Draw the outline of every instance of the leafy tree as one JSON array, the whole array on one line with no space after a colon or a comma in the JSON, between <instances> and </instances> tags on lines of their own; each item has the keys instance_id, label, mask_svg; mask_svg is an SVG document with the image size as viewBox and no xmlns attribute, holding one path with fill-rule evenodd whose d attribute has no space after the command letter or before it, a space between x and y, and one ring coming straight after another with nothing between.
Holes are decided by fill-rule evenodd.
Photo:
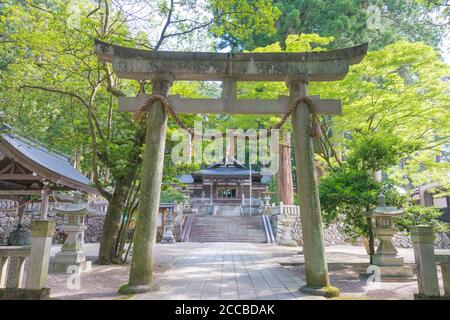
<instances>
[{"instance_id":1,"label":"leafy tree","mask_svg":"<svg viewBox=\"0 0 450 320\"><path fill-rule=\"evenodd\" d=\"M326 225L334 222L339 221L343 228L344 232L352 238L355 239L361 236L370 237L370 230L366 218L367 209L376 204L376 199L381 189L381 183L377 182L369 172L352 167L348 165L346 165L334 169L327 175L320 180L319 189L320 198L324 221Z\"/></svg>"},{"instance_id":2,"label":"leafy tree","mask_svg":"<svg viewBox=\"0 0 450 320\"><path fill-rule=\"evenodd\" d=\"M449 66L442 62L438 52L431 47L422 43L411 43L401 41L378 51L370 52L360 64L351 67L349 74L340 82L323 84L317 83L311 84L311 92L326 97L343 99L343 114L326 122L326 126L333 131L332 140L338 155L342 159L346 157L347 139L358 132L380 132L388 140L399 137L415 148L406 153L399 165L386 167L386 171L396 184L413 188L426 181L443 181L447 175L450 163L445 161L438 163L434 159L443 153L442 147L449 142L450 132L450 113L448 108L450 84L446 79L450 71Z\"/></svg>"},{"instance_id":3,"label":"leafy tree","mask_svg":"<svg viewBox=\"0 0 450 320\"><path fill-rule=\"evenodd\" d=\"M437 220L443 214L439 209L431 207L426 207L415 205L410 206L406 206L404 209L404 214L400 217L395 218L395 224L399 229L401 231L409 233L412 226L421 225L426 225L431 226L436 234L449 231L449 225L443 221Z\"/></svg>"},{"instance_id":4,"label":"leafy tree","mask_svg":"<svg viewBox=\"0 0 450 320\"><path fill-rule=\"evenodd\" d=\"M245 49L252 50L257 47L262 47L275 42L280 42L282 47L286 47L286 40L289 35L315 33L325 36L332 36L335 40L330 46L335 47L345 47L369 41L371 49L380 49L386 45L400 40L423 41L433 46L437 46L441 41L444 35L445 28L433 23L433 16L424 4L419 1L377 0L368 1L364 0L343 1L325 0L276 0L273 5L281 13L275 23L277 32L260 32L256 28L252 37L242 37L238 34L220 34L222 41L219 45L220 49L229 46L237 50ZM241 1L239 2L251 4L253 0Z\"/></svg>"},{"instance_id":5,"label":"leafy tree","mask_svg":"<svg viewBox=\"0 0 450 320\"><path fill-rule=\"evenodd\" d=\"M176 189L172 188L166 188L168 189L163 189L161 192L161 198L160 202L163 203L172 203L175 201L176 201L180 204L182 204L184 200L184 194Z\"/></svg>"},{"instance_id":6,"label":"leafy tree","mask_svg":"<svg viewBox=\"0 0 450 320\"><path fill-rule=\"evenodd\" d=\"M448 27L450 24L450 4L448 1L432 0L415 0L415 2L420 4L427 8L436 18L437 21L436 24L442 26Z\"/></svg>"},{"instance_id":7,"label":"leafy tree","mask_svg":"<svg viewBox=\"0 0 450 320\"><path fill-rule=\"evenodd\" d=\"M373 175L378 171L392 166L398 163L399 159L406 154L410 154L421 146L416 142L403 141L401 137L395 135L391 132L371 131L362 131L352 135L348 145L349 151L347 159L347 162L350 166L359 170L368 172Z\"/></svg>"},{"instance_id":8,"label":"leafy tree","mask_svg":"<svg viewBox=\"0 0 450 320\"><path fill-rule=\"evenodd\" d=\"M407 142L403 141L398 137L371 131L355 134L350 144L350 151L347 161L340 167L334 169L320 181L319 190L325 224L340 221L345 232L353 238L363 236L369 239L370 255L374 255L374 239L371 220L368 215L375 205L377 196L380 192L384 192L391 203L399 201L395 190L390 185L385 186L375 179L375 172L386 168L398 162L403 155L415 148Z\"/></svg>"}]
</instances>

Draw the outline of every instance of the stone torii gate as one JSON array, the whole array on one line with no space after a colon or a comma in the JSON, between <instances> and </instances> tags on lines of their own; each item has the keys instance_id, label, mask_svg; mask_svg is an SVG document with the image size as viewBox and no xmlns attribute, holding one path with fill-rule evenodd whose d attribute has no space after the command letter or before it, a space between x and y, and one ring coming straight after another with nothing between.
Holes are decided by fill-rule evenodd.
<instances>
[{"instance_id":1,"label":"stone torii gate","mask_svg":"<svg viewBox=\"0 0 450 320\"><path fill-rule=\"evenodd\" d=\"M332 51L300 53L235 53L173 52L159 52L127 48L102 42L95 41L95 50L101 61L112 63L114 71L119 78L152 81L153 93L167 97L174 111L178 113L239 114L286 114L290 104L299 97L307 96L307 86L309 81L334 81L343 79L348 72L349 66L360 62L367 53L367 44ZM160 102L156 100L149 111L145 150L143 156L143 172L141 184L141 192L129 281L128 285L122 287L120 292L127 293L147 292L151 289L153 254L156 237L156 217L160 200L167 117L167 111ZM297 169L298 193L300 201L306 275L306 285L302 290L315 294L323 294L330 285L323 240L323 234L317 180L315 170L313 142L310 133L311 128L310 113L306 103L302 102L298 104L292 115L292 121ZM169 96L170 85L176 80L223 81L224 87L221 99L185 99L178 96ZM243 99L236 99L236 81L285 81L289 89L289 97L282 97L273 100ZM332 115L341 114L341 100L327 100L314 96L313 100L319 113ZM119 97L119 111L138 111L150 97L145 94L140 94L136 97Z\"/></svg>"}]
</instances>

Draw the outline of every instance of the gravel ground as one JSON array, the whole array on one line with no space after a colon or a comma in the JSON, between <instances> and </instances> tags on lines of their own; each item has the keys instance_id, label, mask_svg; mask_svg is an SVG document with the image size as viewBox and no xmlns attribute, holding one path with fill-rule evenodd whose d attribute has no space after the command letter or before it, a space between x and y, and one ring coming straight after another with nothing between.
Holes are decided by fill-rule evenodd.
<instances>
[{"instance_id":1,"label":"gravel ground","mask_svg":"<svg viewBox=\"0 0 450 320\"><path fill-rule=\"evenodd\" d=\"M129 264L119 265L110 265L106 266L93 264L91 271L81 274L79 282L79 289L69 289L70 285L76 283L69 274L59 273L50 273L47 280L47 287L51 287L51 298L58 299L72 300L109 299L128 299L130 296L119 295L117 292L119 287L128 282L129 270ZM154 277L156 277L167 270L179 259L189 253L192 248L200 246L199 244L191 243L178 243L174 245L157 244L155 252ZM95 258L95 251L98 251L98 246L90 246L87 253L90 259ZM55 248L54 252L59 251Z\"/></svg>"},{"instance_id":2,"label":"gravel ground","mask_svg":"<svg viewBox=\"0 0 450 320\"><path fill-rule=\"evenodd\" d=\"M329 264L330 280L332 286L338 287L341 291L340 299L367 299L384 300L388 299L403 300L413 300L413 294L418 292L416 278L412 278L405 280L385 280L375 283L371 282L367 283L367 276L363 275L366 270L366 266L357 265L335 264ZM305 278L304 265L299 265L295 266L285 266L285 267L304 279Z\"/></svg>"},{"instance_id":3,"label":"gravel ground","mask_svg":"<svg viewBox=\"0 0 450 320\"><path fill-rule=\"evenodd\" d=\"M367 283L367 277L365 273L367 266L368 257L361 248L352 246L335 246L326 248L329 267L331 284L341 289L341 299L399 299L404 300L413 299L413 295L417 292L417 280L413 278L405 280L392 280L375 283ZM93 264L92 271L81 274L80 281L80 289L74 290L68 289L69 274L49 274L47 286L51 288L51 297L57 299L127 299L131 297L117 294L118 287L128 282L129 264L102 266ZM208 245L200 243L177 243L173 245L156 244L155 256L154 275L156 277L167 270L179 259L185 256L194 249ZM273 260L280 263L303 279L305 279L304 266L304 259L302 254L298 254L300 248L284 247L266 244L257 244L258 249L272 256ZM412 265L413 258L412 249L400 249L400 253L408 264ZM88 244L86 253L93 260L98 252L98 244ZM60 249L56 247L52 249L53 254ZM438 270L439 278L441 275L440 270ZM441 278L438 282L442 285Z\"/></svg>"}]
</instances>

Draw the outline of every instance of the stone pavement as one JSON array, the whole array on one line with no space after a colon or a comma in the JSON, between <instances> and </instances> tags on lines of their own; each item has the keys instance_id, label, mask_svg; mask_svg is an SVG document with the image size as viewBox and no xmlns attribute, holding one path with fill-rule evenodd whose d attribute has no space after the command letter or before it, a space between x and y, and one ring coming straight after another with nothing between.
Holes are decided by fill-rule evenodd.
<instances>
[{"instance_id":1,"label":"stone pavement","mask_svg":"<svg viewBox=\"0 0 450 320\"><path fill-rule=\"evenodd\" d=\"M260 249L261 245L257 245L249 243L220 243L204 243L179 260L168 270L155 279L154 284L160 288L150 293L135 295L134 299L166 299L170 300L187 299L208 299L212 300L237 299L255 300L274 299L322 299L321 297L307 296L297 291L305 282L272 260L272 258Z\"/></svg>"}]
</instances>

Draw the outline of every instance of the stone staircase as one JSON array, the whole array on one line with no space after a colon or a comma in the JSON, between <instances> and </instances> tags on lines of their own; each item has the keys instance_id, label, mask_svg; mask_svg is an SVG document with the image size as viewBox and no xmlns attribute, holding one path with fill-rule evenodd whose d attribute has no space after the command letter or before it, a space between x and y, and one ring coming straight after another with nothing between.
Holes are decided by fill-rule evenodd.
<instances>
[{"instance_id":1,"label":"stone staircase","mask_svg":"<svg viewBox=\"0 0 450 320\"><path fill-rule=\"evenodd\" d=\"M241 212L241 206L239 205L216 205L218 206L214 206L213 213L214 211L214 215L221 216L240 216Z\"/></svg>"},{"instance_id":2,"label":"stone staircase","mask_svg":"<svg viewBox=\"0 0 450 320\"><path fill-rule=\"evenodd\" d=\"M266 243L267 239L262 218L261 216L224 216L196 215L194 217L189 238L189 242L237 242L260 243Z\"/></svg>"}]
</instances>

